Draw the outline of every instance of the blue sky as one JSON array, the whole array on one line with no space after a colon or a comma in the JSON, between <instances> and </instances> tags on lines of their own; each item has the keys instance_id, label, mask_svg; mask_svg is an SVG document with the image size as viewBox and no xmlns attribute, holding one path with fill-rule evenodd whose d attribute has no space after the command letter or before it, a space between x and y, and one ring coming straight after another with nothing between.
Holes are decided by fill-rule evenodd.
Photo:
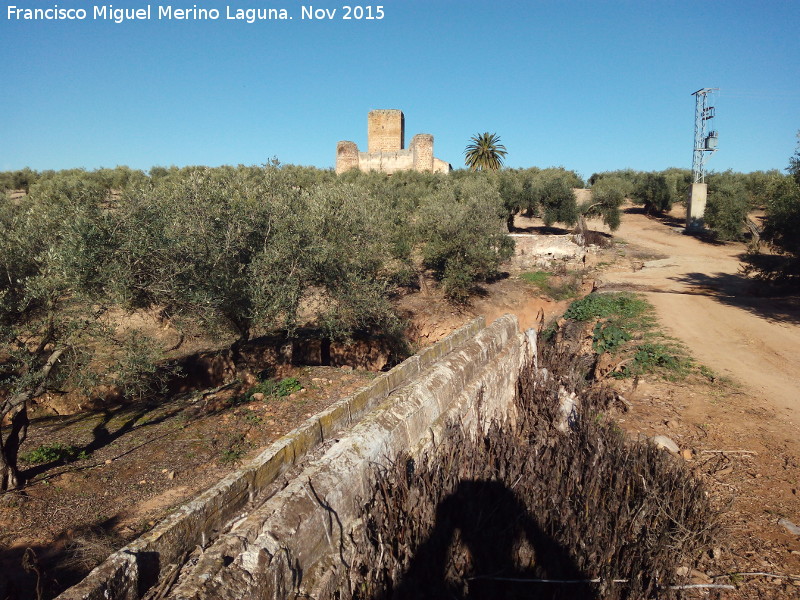
<instances>
[{"instance_id":1,"label":"blue sky","mask_svg":"<svg viewBox=\"0 0 800 600\"><path fill-rule=\"evenodd\" d=\"M0 72L4 86L0 101L0 170L114 166L262 164L274 155L286 163L333 167L337 140L353 140L366 151L366 114L372 108L400 108L406 115L406 141L415 133L433 133L436 155L460 168L470 136L484 131L497 132L508 149L507 165L515 167L562 165L587 177L594 172L622 168L658 170L672 166L691 168L695 89L720 87L716 101L720 151L708 162L708 169L746 171L786 167L800 128L800 1L576 1L378 0L386 14L382 20L341 20L343 2L315 0L167 0L102 2L93 0L6 0L0 19ZM89 16L83 21L28 21L8 19L8 8L85 8ZM152 6L152 20L117 23L91 19L94 5L118 8ZM226 20L226 8L286 8L293 20L249 23ZM158 21L158 6L218 8L222 16L216 21ZM301 20L300 6L338 9L334 20Z\"/></svg>"}]
</instances>

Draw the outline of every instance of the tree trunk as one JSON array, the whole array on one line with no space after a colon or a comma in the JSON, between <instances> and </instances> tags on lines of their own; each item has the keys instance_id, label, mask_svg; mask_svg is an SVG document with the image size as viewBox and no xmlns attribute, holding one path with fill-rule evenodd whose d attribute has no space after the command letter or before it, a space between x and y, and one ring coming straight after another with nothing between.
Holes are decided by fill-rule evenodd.
<instances>
[{"instance_id":1,"label":"tree trunk","mask_svg":"<svg viewBox=\"0 0 800 600\"><path fill-rule=\"evenodd\" d=\"M583 214L579 214L577 220L577 224L575 229L576 237L580 237L579 241L581 245L585 247L587 246L586 239L587 225Z\"/></svg>"},{"instance_id":2,"label":"tree trunk","mask_svg":"<svg viewBox=\"0 0 800 600\"><path fill-rule=\"evenodd\" d=\"M38 386L5 399L0 407L0 421L11 415L8 435L4 438L0 429L0 491L5 491L19 486L23 482L18 468L18 458L19 448L26 438L29 422L27 410L29 401L44 392L46 388L46 383L53 368L67 348L60 348L52 352L39 374L40 382Z\"/></svg>"},{"instance_id":3,"label":"tree trunk","mask_svg":"<svg viewBox=\"0 0 800 600\"><path fill-rule=\"evenodd\" d=\"M27 403L23 402L17 411L12 417L8 434L3 440L0 436L0 491L5 491L9 489L18 487L22 482L18 467L18 459L19 449L26 436L29 423L27 411Z\"/></svg>"},{"instance_id":4,"label":"tree trunk","mask_svg":"<svg viewBox=\"0 0 800 600\"><path fill-rule=\"evenodd\" d=\"M19 474L16 465L12 465L8 464L4 455L0 452L0 491L6 491L17 487L19 482Z\"/></svg>"},{"instance_id":5,"label":"tree trunk","mask_svg":"<svg viewBox=\"0 0 800 600\"><path fill-rule=\"evenodd\" d=\"M243 357L242 350L249 340L251 335L251 331L249 327L237 324L236 325L239 336L230 347L231 357L233 364L238 371L238 369Z\"/></svg>"},{"instance_id":6,"label":"tree trunk","mask_svg":"<svg viewBox=\"0 0 800 600\"><path fill-rule=\"evenodd\" d=\"M761 234L762 232L758 225L753 220L748 217L745 217L745 223L747 227L750 231L752 237L749 245L757 252L758 252L760 248Z\"/></svg>"},{"instance_id":7,"label":"tree trunk","mask_svg":"<svg viewBox=\"0 0 800 600\"><path fill-rule=\"evenodd\" d=\"M516 213L511 213L507 218L507 228L509 233L513 233L515 231L515 227L514 222Z\"/></svg>"}]
</instances>

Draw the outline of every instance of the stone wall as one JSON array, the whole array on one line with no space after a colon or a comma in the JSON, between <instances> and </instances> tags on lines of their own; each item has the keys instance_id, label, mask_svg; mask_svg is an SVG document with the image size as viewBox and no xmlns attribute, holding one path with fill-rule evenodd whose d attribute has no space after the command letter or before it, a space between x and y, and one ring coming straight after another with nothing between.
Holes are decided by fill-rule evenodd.
<instances>
[{"instance_id":1,"label":"stone wall","mask_svg":"<svg viewBox=\"0 0 800 600\"><path fill-rule=\"evenodd\" d=\"M58 598L62 600L95 600L138 599L162 579L171 565L182 564L188 552L199 546L206 547L216 539L215 548L236 539L251 525L257 533L264 512L253 512L272 492L277 478L306 460L309 453L339 437L342 431L359 423L371 411L399 389L412 383L423 372L427 372L459 348L472 342L485 326L484 320L479 318L387 372L380 375L366 387L307 420L304 424L272 444L253 460L177 510L151 530L127 546L114 553L80 583L62 593ZM241 522L229 536L219 537L237 521Z\"/></svg>"},{"instance_id":2,"label":"stone wall","mask_svg":"<svg viewBox=\"0 0 800 600\"><path fill-rule=\"evenodd\" d=\"M371 110L368 114L368 153L383 152L394 152L404 149L404 116L402 111L394 109Z\"/></svg>"},{"instance_id":3,"label":"stone wall","mask_svg":"<svg viewBox=\"0 0 800 600\"><path fill-rule=\"evenodd\" d=\"M448 163L438 158L434 157L433 162L433 173L448 173L452 170L452 166Z\"/></svg>"},{"instance_id":4,"label":"stone wall","mask_svg":"<svg viewBox=\"0 0 800 600\"><path fill-rule=\"evenodd\" d=\"M520 234L508 234L515 241L515 256L513 260L515 266L522 269L545 268L551 267L558 262L570 266L581 266L586 254L586 248L576 242L573 234L557 235L541 235L524 233Z\"/></svg>"},{"instance_id":5,"label":"stone wall","mask_svg":"<svg viewBox=\"0 0 800 600\"><path fill-rule=\"evenodd\" d=\"M359 151L357 146L354 142L346 141L340 141L337 145L337 151L336 166L337 172L343 172L359 167Z\"/></svg>"},{"instance_id":6,"label":"stone wall","mask_svg":"<svg viewBox=\"0 0 800 600\"><path fill-rule=\"evenodd\" d=\"M389 174L405 170L412 170L414 166L413 152L409 149L392 152L364 153L358 153L359 162L356 167L364 171L377 171Z\"/></svg>"},{"instance_id":7,"label":"stone wall","mask_svg":"<svg viewBox=\"0 0 800 600\"><path fill-rule=\"evenodd\" d=\"M184 573L168 597L178 599L311 597L320 600L336 597L336 587L351 552L348 534L361 524L357 520L358 500L370 496L370 471L402 450L418 454L442 437L447 421L458 419L467 430L476 431L492 417L512 418L517 379L522 367L535 358L535 338L533 332L519 334L516 316L506 315L421 373L413 381L397 390L336 442L322 456L311 462L283 489L255 510L205 551L196 564Z\"/></svg>"}]
</instances>

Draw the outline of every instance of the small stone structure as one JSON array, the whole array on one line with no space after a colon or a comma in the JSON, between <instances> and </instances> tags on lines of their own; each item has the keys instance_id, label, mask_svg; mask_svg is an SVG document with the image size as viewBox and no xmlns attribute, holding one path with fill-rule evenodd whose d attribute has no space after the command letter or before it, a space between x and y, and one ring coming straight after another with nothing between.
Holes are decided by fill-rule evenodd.
<instances>
[{"instance_id":1,"label":"small stone structure","mask_svg":"<svg viewBox=\"0 0 800 600\"><path fill-rule=\"evenodd\" d=\"M337 145L336 170L337 174L353 169L384 172L390 174L398 171L409 170L424 172L446 173L453 169L449 163L434 157L433 150L434 137L430 134L417 134L412 138L409 149L405 149L405 125L403 112L395 109L372 110L368 114L368 152L360 152L356 143L349 141L340 141Z\"/></svg>"},{"instance_id":2,"label":"small stone structure","mask_svg":"<svg viewBox=\"0 0 800 600\"><path fill-rule=\"evenodd\" d=\"M509 235L515 242L515 252L513 260L514 267L524 270L538 268L550 268L556 263L575 268L582 266L588 250L582 245L577 243L573 234L559 235L541 235L525 233L514 233Z\"/></svg>"}]
</instances>

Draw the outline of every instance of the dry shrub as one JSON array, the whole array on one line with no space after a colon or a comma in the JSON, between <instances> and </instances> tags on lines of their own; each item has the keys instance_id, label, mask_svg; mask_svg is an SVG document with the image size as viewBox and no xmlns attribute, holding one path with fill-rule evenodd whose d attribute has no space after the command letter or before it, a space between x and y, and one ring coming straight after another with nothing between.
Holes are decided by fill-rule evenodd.
<instances>
[{"instance_id":1,"label":"dry shrub","mask_svg":"<svg viewBox=\"0 0 800 600\"><path fill-rule=\"evenodd\" d=\"M116 532L99 527L86 527L77 532L68 543L66 547L67 558L64 559L61 566L69 570L78 570L82 572L88 572L108 558L117 549L123 545L124 541Z\"/></svg>"},{"instance_id":2,"label":"dry shrub","mask_svg":"<svg viewBox=\"0 0 800 600\"><path fill-rule=\"evenodd\" d=\"M600 248L608 248L613 245L610 236L593 230L586 230L584 233L584 246L596 246Z\"/></svg>"},{"instance_id":3,"label":"dry shrub","mask_svg":"<svg viewBox=\"0 0 800 600\"><path fill-rule=\"evenodd\" d=\"M680 463L653 446L628 440L617 426L602 414L612 397L608 391L588 388L581 393L580 410L572 413L566 434L557 428L563 418L558 399L564 380L579 384L583 365L574 359L568 365L558 348L542 355L547 374L528 369L519 380L517 423L491 424L479 438L467 436L459 425L451 425L437 447L417 462L405 456L397 456L391 467L375 470L375 493L363 503L363 528L352 537L358 551L350 569L350 581L340 589L341 597L368 598L667 598L679 593L669 587L677 582L676 566L693 563L702 548L709 545L716 521L700 483Z\"/></svg>"}]
</instances>

